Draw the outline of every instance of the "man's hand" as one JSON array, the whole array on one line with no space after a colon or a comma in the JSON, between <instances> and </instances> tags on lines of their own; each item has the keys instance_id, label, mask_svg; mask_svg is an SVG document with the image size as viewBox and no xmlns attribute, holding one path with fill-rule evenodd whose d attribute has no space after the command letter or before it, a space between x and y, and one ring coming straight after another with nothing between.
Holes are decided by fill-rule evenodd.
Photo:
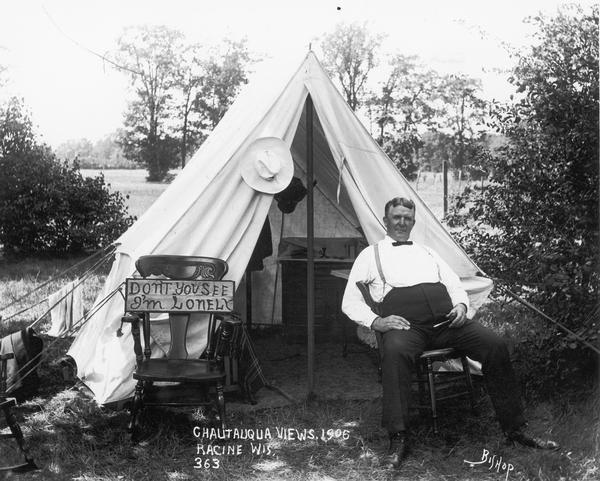
<instances>
[{"instance_id":1,"label":"man's hand","mask_svg":"<svg viewBox=\"0 0 600 481\"><path fill-rule=\"evenodd\" d=\"M391 315L383 318L378 317L372 322L371 328L376 331L383 333L393 329L406 330L410 329L410 325L409 321L402 317L397 315Z\"/></svg>"},{"instance_id":2,"label":"man's hand","mask_svg":"<svg viewBox=\"0 0 600 481\"><path fill-rule=\"evenodd\" d=\"M467 321L466 312L467 310L465 305L459 302L446 316L446 318L451 321L452 321L448 327L451 328L458 328L464 325Z\"/></svg>"}]
</instances>

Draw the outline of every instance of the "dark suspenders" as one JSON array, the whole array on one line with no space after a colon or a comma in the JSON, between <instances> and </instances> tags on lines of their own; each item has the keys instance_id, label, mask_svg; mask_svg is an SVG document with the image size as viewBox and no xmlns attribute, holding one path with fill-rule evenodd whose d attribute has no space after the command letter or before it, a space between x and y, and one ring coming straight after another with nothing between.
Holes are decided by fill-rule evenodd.
<instances>
[{"instance_id":1,"label":"dark suspenders","mask_svg":"<svg viewBox=\"0 0 600 481\"><path fill-rule=\"evenodd\" d=\"M385 289L386 280L382 269L379 252L378 245L378 243L374 245L374 247L375 257L377 269L380 277L382 279Z\"/></svg>"}]
</instances>

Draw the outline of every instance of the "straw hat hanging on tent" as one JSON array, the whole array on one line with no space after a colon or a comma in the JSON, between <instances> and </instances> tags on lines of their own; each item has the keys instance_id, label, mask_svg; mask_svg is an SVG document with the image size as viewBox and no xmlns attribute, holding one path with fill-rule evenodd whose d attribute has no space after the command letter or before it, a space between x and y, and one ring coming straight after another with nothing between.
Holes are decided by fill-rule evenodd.
<instances>
[{"instance_id":1,"label":"straw hat hanging on tent","mask_svg":"<svg viewBox=\"0 0 600 481\"><path fill-rule=\"evenodd\" d=\"M275 194L285 189L289 184L292 178L294 170L292 156L289 149L283 140L275 137L264 137L256 140L249 146L245 156L245 163L242 167L241 175L245 182L255 190L269 194Z\"/></svg>"}]
</instances>

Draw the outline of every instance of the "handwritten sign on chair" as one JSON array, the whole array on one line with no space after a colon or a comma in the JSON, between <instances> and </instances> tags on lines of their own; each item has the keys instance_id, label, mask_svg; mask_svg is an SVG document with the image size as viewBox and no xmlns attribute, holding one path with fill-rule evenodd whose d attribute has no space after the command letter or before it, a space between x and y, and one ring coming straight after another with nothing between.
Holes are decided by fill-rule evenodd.
<instances>
[{"instance_id":1,"label":"handwritten sign on chair","mask_svg":"<svg viewBox=\"0 0 600 481\"><path fill-rule=\"evenodd\" d=\"M174 313L207 312L217 313L233 311L233 297L235 290L235 282L226 280L219 281L209 280L176 280L129 278L126 280L125 299L125 310L129 312L163 312Z\"/></svg>"}]
</instances>

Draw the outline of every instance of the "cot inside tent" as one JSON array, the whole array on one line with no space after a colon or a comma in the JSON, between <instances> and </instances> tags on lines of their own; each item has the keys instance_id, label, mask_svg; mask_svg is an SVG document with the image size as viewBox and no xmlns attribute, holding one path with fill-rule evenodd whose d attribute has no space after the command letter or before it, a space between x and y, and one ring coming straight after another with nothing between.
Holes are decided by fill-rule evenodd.
<instances>
[{"instance_id":1,"label":"cot inside tent","mask_svg":"<svg viewBox=\"0 0 600 481\"><path fill-rule=\"evenodd\" d=\"M409 197L416 203L417 219L411 238L435 250L460 276L470 296L472 311L480 305L490 292L492 284L490 280L476 276L478 268L455 242L383 152L339 94L313 53L309 53L292 75L272 71L248 84L216 128L174 181L139 220L117 240L116 258L96 303L105 303L80 330L69 352L77 363L79 376L93 392L99 404L117 401L132 396L134 384L131 375L135 364L130 333L126 328L120 338L116 334L123 311L123 297L115 293L123 281L135 273L135 262L141 255L154 254L199 255L224 258L230 266L226 277L239 285L270 208L275 254L279 240L281 216L273 206L273 195L255 191L245 183L240 174L247 147L260 137L279 137L290 147L294 161L294 173L306 186L307 158L306 101L309 95L313 104L313 138L315 193L315 236L359 237L363 233L369 243L377 242L385 235L382 219L384 202L395 196ZM273 258L256 278L254 297L255 318L270 318L274 285L275 263ZM303 202L289 218L287 235L306 236L306 210ZM201 353L206 325L201 317L190 325L192 339L187 348L192 355ZM169 334L167 325L155 338L153 355L160 356Z\"/></svg>"}]
</instances>

